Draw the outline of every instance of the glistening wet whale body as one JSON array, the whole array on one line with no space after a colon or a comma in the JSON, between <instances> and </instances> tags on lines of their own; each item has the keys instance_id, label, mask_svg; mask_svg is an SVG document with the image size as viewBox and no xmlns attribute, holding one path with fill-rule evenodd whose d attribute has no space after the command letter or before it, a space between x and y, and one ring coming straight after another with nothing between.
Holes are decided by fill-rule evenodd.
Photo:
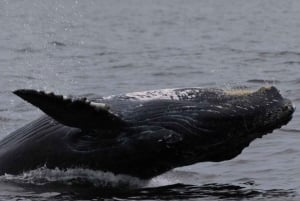
<instances>
[{"instance_id":1,"label":"glistening wet whale body","mask_svg":"<svg viewBox=\"0 0 300 201\"><path fill-rule=\"evenodd\" d=\"M0 142L0 173L17 174L44 166L48 168L85 168L129 175L145 179L151 178L174 168L205 161L222 161L231 159L235 157L254 140L286 124L291 120L294 109L291 101L282 97L275 87L264 87L256 91L240 90L204 89L200 88L169 89L132 93L116 96L93 98L73 98L32 90L16 90L15 94L44 111L45 115L10 134Z\"/></svg>"}]
</instances>

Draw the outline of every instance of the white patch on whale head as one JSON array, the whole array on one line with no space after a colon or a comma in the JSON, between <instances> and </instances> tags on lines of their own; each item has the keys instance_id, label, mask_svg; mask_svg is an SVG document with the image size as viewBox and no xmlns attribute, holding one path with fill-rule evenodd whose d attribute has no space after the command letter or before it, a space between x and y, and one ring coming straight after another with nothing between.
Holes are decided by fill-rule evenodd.
<instances>
[{"instance_id":1,"label":"white patch on whale head","mask_svg":"<svg viewBox=\"0 0 300 201\"><path fill-rule=\"evenodd\" d=\"M50 91L46 91L44 92L46 95L50 95L55 93L51 91Z\"/></svg>"},{"instance_id":2,"label":"white patch on whale head","mask_svg":"<svg viewBox=\"0 0 300 201\"><path fill-rule=\"evenodd\" d=\"M108 110L109 108L109 106L108 105L104 103L90 102L90 105L96 109L97 110Z\"/></svg>"},{"instance_id":3,"label":"white patch on whale head","mask_svg":"<svg viewBox=\"0 0 300 201\"><path fill-rule=\"evenodd\" d=\"M137 100L143 101L156 100L156 99L163 100L180 100L184 98L187 99L191 99L196 98L199 93L201 93L202 88L198 88L197 87L193 88L188 88L184 89L176 88L167 89L153 90L148 91L136 92L127 93L123 95L115 95L104 97L102 98L106 100L116 98L121 98Z\"/></svg>"},{"instance_id":4,"label":"white patch on whale head","mask_svg":"<svg viewBox=\"0 0 300 201\"><path fill-rule=\"evenodd\" d=\"M155 90L139 92L134 92L125 94L125 96L129 98L133 98L139 100L148 100L159 99L174 100L178 100L179 98L177 94L176 93L175 89L162 89L160 90Z\"/></svg>"},{"instance_id":5,"label":"white patch on whale head","mask_svg":"<svg viewBox=\"0 0 300 201\"><path fill-rule=\"evenodd\" d=\"M228 90L224 90L224 92L226 95L239 96L249 95L253 93L254 91L247 89L230 89Z\"/></svg>"}]
</instances>

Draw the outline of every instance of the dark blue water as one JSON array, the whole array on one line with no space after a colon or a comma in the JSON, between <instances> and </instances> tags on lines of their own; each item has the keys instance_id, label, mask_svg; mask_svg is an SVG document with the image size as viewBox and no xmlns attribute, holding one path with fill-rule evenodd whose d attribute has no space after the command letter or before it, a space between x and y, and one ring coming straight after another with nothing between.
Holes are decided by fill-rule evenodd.
<instances>
[{"instance_id":1,"label":"dark blue water","mask_svg":"<svg viewBox=\"0 0 300 201\"><path fill-rule=\"evenodd\" d=\"M60 93L77 95L88 94L106 95L161 88L187 87L191 86L228 88L246 86L252 88L270 84L274 85L280 89L282 94L291 99L298 107L300 100L300 2L296 0L277 1L269 0L229 0L225 1L215 0L208 1L196 0L181 1L177 0L151 0L147 1L131 0L90 1L2 0L0 4L0 131L1 139L12 131L38 117L41 112L14 96L11 91L20 88L31 88L51 90ZM38 170L13 177L8 175L0 177L0 200L100 200L104 199L129 200L181 200L211 200L215 199L234 200L300 200L300 147L300 128L299 124L300 114L297 110L292 121L289 125L253 142L242 154L233 160L220 163L202 163L172 171L147 182L95 172L84 173L79 170L67 173Z\"/></svg>"}]
</instances>

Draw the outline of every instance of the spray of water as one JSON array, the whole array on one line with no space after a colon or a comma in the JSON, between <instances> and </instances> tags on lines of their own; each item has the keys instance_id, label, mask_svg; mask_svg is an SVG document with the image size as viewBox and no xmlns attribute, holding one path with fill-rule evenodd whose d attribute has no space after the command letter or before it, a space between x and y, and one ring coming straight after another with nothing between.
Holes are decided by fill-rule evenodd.
<instances>
[{"instance_id":1,"label":"spray of water","mask_svg":"<svg viewBox=\"0 0 300 201\"><path fill-rule=\"evenodd\" d=\"M142 180L138 178L125 175L117 175L110 172L106 172L87 169L78 168L62 170L58 169L50 169L44 167L22 173L18 175L14 175L6 174L0 177L0 181L8 181L18 183L30 184L39 185L45 185L53 183L58 183L66 185L91 185L95 187L110 188L139 188L147 185L148 181L146 180Z\"/></svg>"}]
</instances>

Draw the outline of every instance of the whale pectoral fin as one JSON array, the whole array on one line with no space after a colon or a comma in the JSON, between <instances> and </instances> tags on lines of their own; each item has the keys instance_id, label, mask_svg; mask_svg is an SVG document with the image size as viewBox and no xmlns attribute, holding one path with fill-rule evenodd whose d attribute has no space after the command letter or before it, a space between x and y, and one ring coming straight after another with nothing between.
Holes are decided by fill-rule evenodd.
<instances>
[{"instance_id":1,"label":"whale pectoral fin","mask_svg":"<svg viewBox=\"0 0 300 201\"><path fill-rule=\"evenodd\" d=\"M74 99L66 97L52 93L48 93L40 91L25 89L13 91L13 93L35 106L41 109L45 113L50 116L57 121L67 126L86 129L95 128L95 129L99 128L103 129L108 128L118 128L123 122L119 117L113 114L109 110L109 106L105 104L101 103L96 103L89 101L85 98Z\"/></svg>"}]
</instances>

